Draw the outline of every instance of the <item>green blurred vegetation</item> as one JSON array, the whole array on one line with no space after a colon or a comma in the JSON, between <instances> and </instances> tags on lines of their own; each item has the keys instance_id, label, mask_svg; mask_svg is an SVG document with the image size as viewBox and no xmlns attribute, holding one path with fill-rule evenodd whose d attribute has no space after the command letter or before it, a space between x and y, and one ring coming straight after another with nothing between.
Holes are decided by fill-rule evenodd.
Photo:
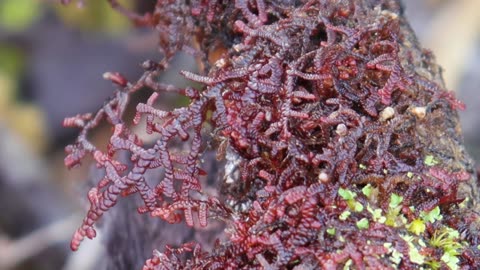
<instances>
[{"instance_id":1,"label":"green blurred vegetation","mask_svg":"<svg viewBox=\"0 0 480 270\"><path fill-rule=\"evenodd\" d=\"M131 25L128 19L114 11L106 1L102 0L93 0L85 1L84 5L80 8L74 4L66 5L61 5L59 0L55 3L38 0L0 0L0 24L5 30L17 32L26 29L36 21L48 8L52 8L59 18L66 24L83 31L88 31L103 32L111 34L118 34L130 29ZM133 1L124 0L119 2L126 8L132 8Z\"/></svg>"},{"instance_id":2,"label":"green blurred vegetation","mask_svg":"<svg viewBox=\"0 0 480 270\"><path fill-rule=\"evenodd\" d=\"M41 23L42 16L56 15L61 23L82 32L93 33L100 33L110 35L118 35L126 32L131 29L131 23L123 16L119 14L104 0L85 0L82 9L74 3L65 6L60 4L60 0L56 1L34 0L0 0L0 30L5 32L28 37L30 29L37 23ZM8 40L0 40L0 125L6 127L17 135L35 151L43 151L48 143L47 133L44 114L39 107L32 103L28 103L19 99L21 80L25 79L26 67L30 61L26 52ZM133 1L124 0L119 2L127 8L133 8Z\"/></svg>"},{"instance_id":3,"label":"green blurred vegetation","mask_svg":"<svg viewBox=\"0 0 480 270\"><path fill-rule=\"evenodd\" d=\"M43 114L39 107L33 104L19 101L18 97L20 82L25 71L25 67L27 60L24 52L20 49L12 45L0 44L0 123L17 135L35 151L40 152L44 149L47 143L45 124L45 119Z\"/></svg>"},{"instance_id":4,"label":"green blurred vegetation","mask_svg":"<svg viewBox=\"0 0 480 270\"><path fill-rule=\"evenodd\" d=\"M32 24L42 12L42 6L39 0L2 0L0 3L0 25L5 28L11 31L20 31L26 28Z\"/></svg>"},{"instance_id":5,"label":"green blurred vegetation","mask_svg":"<svg viewBox=\"0 0 480 270\"><path fill-rule=\"evenodd\" d=\"M82 8L79 8L75 5L71 4L67 6L58 5L54 5L55 11L65 24L78 28L84 31L99 31L111 34L119 34L123 33L131 28L131 24L128 19L111 8L111 6L104 0L89 0L91 1L86 1ZM133 8L133 1L120 0L119 2L126 8Z\"/></svg>"}]
</instances>

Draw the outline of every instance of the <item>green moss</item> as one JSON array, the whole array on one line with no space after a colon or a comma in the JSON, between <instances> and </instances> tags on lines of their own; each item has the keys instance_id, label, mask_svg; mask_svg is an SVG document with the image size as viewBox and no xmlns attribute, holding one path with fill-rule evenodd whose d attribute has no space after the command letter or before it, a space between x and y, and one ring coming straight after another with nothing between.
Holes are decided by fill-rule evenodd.
<instances>
[{"instance_id":1,"label":"green moss","mask_svg":"<svg viewBox=\"0 0 480 270\"><path fill-rule=\"evenodd\" d=\"M437 261L433 260L432 261L428 261L424 263L429 266L429 269L436 270L440 269L441 267L441 263Z\"/></svg>"},{"instance_id":2,"label":"green moss","mask_svg":"<svg viewBox=\"0 0 480 270\"><path fill-rule=\"evenodd\" d=\"M389 260L391 261L396 265L398 265L401 261L403 257L403 254L399 252L394 248L392 247L392 243L387 242L382 245L387 249L388 253L389 255L390 253Z\"/></svg>"},{"instance_id":3,"label":"green moss","mask_svg":"<svg viewBox=\"0 0 480 270\"><path fill-rule=\"evenodd\" d=\"M384 224L386 220L386 217L382 215L382 210L380 209L374 209L369 205L367 205L367 210L370 214L371 213L373 221L376 222Z\"/></svg>"},{"instance_id":4,"label":"green moss","mask_svg":"<svg viewBox=\"0 0 480 270\"><path fill-rule=\"evenodd\" d=\"M343 269L344 270L350 270L352 265L353 265L353 261L350 259L348 259L345 263Z\"/></svg>"},{"instance_id":5,"label":"green moss","mask_svg":"<svg viewBox=\"0 0 480 270\"><path fill-rule=\"evenodd\" d=\"M429 242L430 245L437 248L443 249L443 254L441 259L449 268L454 270L459 269L458 265L459 261L458 255L460 254L460 251L463 247L460 241L459 236L459 232L453 228L447 227L443 227L435 232Z\"/></svg>"},{"instance_id":6,"label":"green moss","mask_svg":"<svg viewBox=\"0 0 480 270\"><path fill-rule=\"evenodd\" d=\"M375 187L369 184L362 188L361 192L367 197L369 201L374 202L378 201L377 200L379 191L378 188Z\"/></svg>"},{"instance_id":7,"label":"green moss","mask_svg":"<svg viewBox=\"0 0 480 270\"><path fill-rule=\"evenodd\" d=\"M415 239L413 236L409 235L403 235L405 236L401 236L407 243L409 247L409 255L410 261L419 265L423 265L425 262L425 256L422 255L416 247L415 244Z\"/></svg>"},{"instance_id":8,"label":"green moss","mask_svg":"<svg viewBox=\"0 0 480 270\"><path fill-rule=\"evenodd\" d=\"M338 191L339 196L343 198L342 199L347 201L347 204L352 211L359 212L363 211L364 208L362 204L356 201L355 199L357 196L358 195L354 192L347 189L340 188Z\"/></svg>"},{"instance_id":9,"label":"green moss","mask_svg":"<svg viewBox=\"0 0 480 270\"><path fill-rule=\"evenodd\" d=\"M386 216L385 225L393 227L397 227L405 225L407 221L405 217L401 214L400 213L402 207L401 203L403 202L403 197L394 193L393 193L390 198L389 208L387 213Z\"/></svg>"},{"instance_id":10,"label":"green moss","mask_svg":"<svg viewBox=\"0 0 480 270\"><path fill-rule=\"evenodd\" d=\"M358 229L368 229L369 227L369 222L367 218L362 218L362 219L356 222L356 225Z\"/></svg>"},{"instance_id":11,"label":"green moss","mask_svg":"<svg viewBox=\"0 0 480 270\"><path fill-rule=\"evenodd\" d=\"M401 261L402 257L403 259L403 254L398 251L395 248L392 253L392 257L390 259L394 264L398 265Z\"/></svg>"},{"instance_id":12,"label":"green moss","mask_svg":"<svg viewBox=\"0 0 480 270\"><path fill-rule=\"evenodd\" d=\"M342 212L339 217L340 220L345 221L351 214L351 212L347 210L343 212Z\"/></svg>"},{"instance_id":13,"label":"green moss","mask_svg":"<svg viewBox=\"0 0 480 270\"><path fill-rule=\"evenodd\" d=\"M393 193L390 198L389 208L397 208L403 201L403 197L394 193Z\"/></svg>"},{"instance_id":14,"label":"green moss","mask_svg":"<svg viewBox=\"0 0 480 270\"><path fill-rule=\"evenodd\" d=\"M440 210L439 205L432 210L428 212L422 211L421 210L420 217L424 222L428 222L433 223L438 220L440 220L444 217L440 214Z\"/></svg>"},{"instance_id":15,"label":"green moss","mask_svg":"<svg viewBox=\"0 0 480 270\"><path fill-rule=\"evenodd\" d=\"M417 235L419 235L423 233L425 231L426 227L424 221L420 219L415 219L407 226L408 230L409 231Z\"/></svg>"},{"instance_id":16,"label":"green moss","mask_svg":"<svg viewBox=\"0 0 480 270\"><path fill-rule=\"evenodd\" d=\"M459 261L460 261L458 257L459 253L457 251L451 250L447 250L449 251L445 251L445 252L441 258L441 261L445 262L445 263L450 269L455 270L459 269L459 264L458 266Z\"/></svg>"},{"instance_id":17,"label":"green moss","mask_svg":"<svg viewBox=\"0 0 480 270\"><path fill-rule=\"evenodd\" d=\"M460 209L463 209L467 207L470 199L468 197L466 198L458 205Z\"/></svg>"},{"instance_id":18,"label":"green moss","mask_svg":"<svg viewBox=\"0 0 480 270\"><path fill-rule=\"evenodd\" d=\"M373 189L371 185L369 184L366 185L366 186L362 188L362 192L365 196L370 197L372 193L372 189Z\"/></svg>"},{"instance_id":19,"label":"green moss","mask_svg":"<svg viewBox=\"0 0 480 270\"><path fill-rule=\"evenodd\" d=\"M343 199L349 201L347 200L352 200L356 198L357 194L347 189L339 188L338 193Z\"/></svg>"},{"instance_id":20,"label":"green moss","mask_svg":"<svg viewBox=\"0 0 480 270\"><path fill-rule=\"evenodd\" d=\"M439 162L439 161L435 159L432 155L427 155L424 160L424 164L428 166L433 166L438 164Z\"/></svg>"},{"instance_id":21,"label":"green moss","mask_svg":"<svg viewBox=\"0 0 480 270\"><path fill-rule=\"evenodd\" d=\"M459 236L459 232L449 227L443 227L442 229L435 231L435 232L429 243L433 246L439 248L460 248L461 246L456 240Z\"/></svg>"},{"instance_id":22,"label":"green moss","mask_svg":"<svg viewBox=\"0 0 480 270\"><path fill-rule=\"evenodd\" d=\"M355 202L353 206L353 207L352 211L353 210L356 212L362 212L364 208L362 204L358 202Z\"/></svg>"}]
</instances>

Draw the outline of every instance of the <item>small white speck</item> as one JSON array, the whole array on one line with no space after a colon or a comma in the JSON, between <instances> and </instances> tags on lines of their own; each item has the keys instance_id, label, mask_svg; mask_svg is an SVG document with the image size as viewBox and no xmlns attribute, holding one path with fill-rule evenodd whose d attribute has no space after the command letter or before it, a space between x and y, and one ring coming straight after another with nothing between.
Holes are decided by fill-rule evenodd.
<instances>
[{"instance_id":1,"label":"small white speck","mask_svg":"<svg viewBox=\"0 0 480 270\"><path fill-rule=\"evenodd\" d=\"M395 114L395 110L391 107L389 106L380 112L379 120L381 121L385 121L391 119Z\"/></svg>"},{"instance_id":2,"label":"small white speck","mask_svg":"<svg viewBox=\"0 0 480 270\"><path fill-rule=\"evenodd\" d=\"M426 113L426 107L415 107L411 109L411 111L417 118L422 119L425 117Z\"/></svg>"}]
</instances>

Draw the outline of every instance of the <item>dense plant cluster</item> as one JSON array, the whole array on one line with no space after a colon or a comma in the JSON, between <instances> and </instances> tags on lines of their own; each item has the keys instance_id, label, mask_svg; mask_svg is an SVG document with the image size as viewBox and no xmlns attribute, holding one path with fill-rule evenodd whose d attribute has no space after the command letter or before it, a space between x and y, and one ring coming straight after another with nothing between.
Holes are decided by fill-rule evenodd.
<instances>
[{"instance_id":1,"label":"dense plant cluster","mask_svg":"<svg viewBox=\"0 0 480 270\"><path fill-rule=\"evenodd\" d=\"M75 143L67 147L66 166L73 167L89 154L106 175L88 194L90 208L70 247L76 251L84 237L95 238L94 223L122 197L138 193L145 203L137 210L175 224L184 220L189 226L207 226L209 218L218 218L226 223L229 241L216 243L214 250L206 252L198 244L188 243L178 248L167 247L165 252L154 251L153 257L146 262L144 269L334 269L353 266L357 269L416 269L420 267L461 269L479 269L478 214L467 210L470 201L458 196L458 184L471 178L468 172L442 164L442 153L433 152L416 135L419 126L434 125L438 113L464 107L429 77L405 66L402 56L399 8L394 1L300 1L280 0L192 1L158 1L153 13L138 15L125 10L114 1L109 2L139 25L150 26L157 30L164 59L158 62L146 61L142 66L146 72L137 82L130 82L118 73L106 73L105 77L120 87L97 113L80 115L65 120L65 126L82 128ZM203 85L200 89L188 87L184 89L158 82L157 78L178 50L189 52L200 59L202 76L185 70L181 73L188 79ZM201 169L201 157L210 140L216 140L219 159L226 158L224 183L220 183L224 197L216 198L204 193L199 180L207 173ZM137 104L133 126L146 119L146 133L157 136L154 145L144 145L132 130L132 124L124 116L131 94L146 88L154 91L146 102ZM165 111L155 107L156 101L163 92L175 92L191 99L188 106ZM114 127L106 152L88 140L89 132L105 120ZM155 168L164 168L164 179L146 179L146 172ZM118 160L119 152L128 152L132 163L124 164ZM207 137L204 130L213 130L211 137ZM426 53L425 62L431 61Z\"/></svg>"}]
</instances>

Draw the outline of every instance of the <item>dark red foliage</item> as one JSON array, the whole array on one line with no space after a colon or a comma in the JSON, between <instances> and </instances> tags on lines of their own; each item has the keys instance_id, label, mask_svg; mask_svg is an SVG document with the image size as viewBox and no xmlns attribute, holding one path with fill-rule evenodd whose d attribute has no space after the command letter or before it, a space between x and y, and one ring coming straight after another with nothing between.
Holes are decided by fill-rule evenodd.
<instances>
[{"instance_id":1,"label":"dark red foliage","mask_svg":"<svg viewBox=\"0 0 480 270\"><path fill-rule=\"evenodd\" d=\"M197 1L171 0L158 2L153 12L140 16L124 10L114 0L109 2L139 25L155 26L165 58L158 62L148 61L143 64L146 73L136 82L129 82L118 73L106 73L105 77L120 87L96 114L79 115L65 120L64 125L83 129L76 142L67 147L66 165L73 168L87 154L93 156L98 167L105 170L105 178L89 192L90 209L72 241L71 249L76 250L85 236L95 238L94 223L116 203L120 195L139 194L145 203L138 210L172 223L184 221L192 227L197 219L200 226L207 226L208 219L215 217L225 220L229 241L219 244L210 252L202 251L200 246L189 243L177 249L168 247L164 253L155 251L143 269L335 269L349 263L360 269L415 268L419 266L409 259L409 244L400 236L408 233L405 227L396 228L376 221L368 211L352 211L347 219L339 217L350 209L347 201L338 195L340 187L356 193L356 201L365 207L369 204L388 212L391 193L402 196L402 212L410 222L419 217L420 211L429 211L441 205L443 213L454 215L462 198L456 198L458 183L471 177L468 173L427 166L424 162L425 155L430 154L416 137L416 125L422 125L431 111L461 108L461 104L437 85L421 75L406 69L400 56L400 21L397 7L390 1L358 1L289 1L237 0L230 3L215 0ZM200 161L202 152L211 139L219 141L218 158L226 158L224 197L214 198L203 192L199 179L204 175ZM181 71L187 79L205 85L200 89L182 89L155 81L156 76L164 70L178 50L190 52L201 60L202 75ZM155 91L146 102L137 104L134 125L145 119L147 133L157 136L154 145L143 145L124 118L130 95L145 88ZM89 132L104 120L113 126L113 132L105 152L88 141ZM156 100L164 92L175 92L191 99L188 106L166 111L154 107ZM478 237L467 235L465 239L472 245L463 250L461 265L467 266L476 260ZM153 186L145 179L146 171L162 167L166 175ZM389 243L404 257L394 265L390 259L391 253L384 243ZM368 184L380 192L376 198L370 199L359 190ZM120 151L130 152L131 164L124 164L116 159ZM205 139L204 129L213 128L213 138ZM369 221L369 227L360 229L358 224L363 218ZM462 228L467 234L472 230L465 221ZM174 141L184 143L181 149L172 145ZM441 255L432 255L431 260L440 260ZM223 52L220 57L213 57L217 50Z\"/></svg>"}]
</instances>

